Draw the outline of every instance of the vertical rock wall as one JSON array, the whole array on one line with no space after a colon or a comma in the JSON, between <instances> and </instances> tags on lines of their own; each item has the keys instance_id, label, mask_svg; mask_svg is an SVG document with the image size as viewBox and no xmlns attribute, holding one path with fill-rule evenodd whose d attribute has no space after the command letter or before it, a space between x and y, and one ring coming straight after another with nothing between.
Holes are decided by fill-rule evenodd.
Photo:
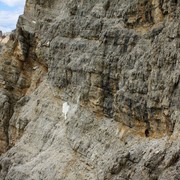
<instances>
[{"instance_id":1,"label":"vertical rock wall","mask_svg":"<svg viewBox=\"0 0 180 180\"><path fill-rule=\"evenodd\" d=\"M96 0L47 1L27 0L24 13L18 20L16 32L11 35L5 49L1 52L0 65L0 121L0 153L4 153L0 159L0 176L4 179L71 179L101 179L133 179L154 179L167 180L180 178L180 163L179 159L180 149L180 86L179 82L180 74L180 2L173 0L104 0Z\"/></svg>"}]
</instances>

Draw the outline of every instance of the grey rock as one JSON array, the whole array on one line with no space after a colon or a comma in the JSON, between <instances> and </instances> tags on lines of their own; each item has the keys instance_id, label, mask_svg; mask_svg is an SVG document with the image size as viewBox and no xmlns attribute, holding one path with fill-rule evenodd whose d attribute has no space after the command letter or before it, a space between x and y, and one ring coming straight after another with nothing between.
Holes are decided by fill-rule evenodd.
<instances>
[{"instance_id":1,"label":"grey rock","mask_svg":"<svg viewBox=\"0 0 180 180\"><path fill-rule=\"evenodd\" d=\"M180 60L180 24L179 20L180 8L180 1L112 0L81 1L77 0L45 1L27 0L24 13L19 18L16 31L11 35L10 39L1 52L0 65L0 110L1 114L0 137L0 152L3 153L0 158L0 178L5 179L15 179L19 180L30 179L64 179L71 180L75 179L102 180L130 180L142 179L147 180L157 179L161 180L180 179L179 169L180 139L179 135L180 129Z\"/></svg>"}]
</instances>

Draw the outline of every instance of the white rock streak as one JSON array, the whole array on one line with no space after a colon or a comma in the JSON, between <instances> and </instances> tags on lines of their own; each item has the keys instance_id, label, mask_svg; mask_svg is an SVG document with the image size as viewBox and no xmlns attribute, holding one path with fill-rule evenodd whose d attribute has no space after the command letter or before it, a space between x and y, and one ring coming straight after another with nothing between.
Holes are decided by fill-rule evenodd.
<instances>
[{"instance_id":1,"label":"white rock streak","mask_svg":"<svg viewBox=\"0 0 180 180\"><path fill-rule=\"evenodd\" d=\"M68 103L66 102L64 103L63 104L62 111L65 117L66 120L67 118L67 114L69 111L70 107Z\"/></svg>"}]
</instances>

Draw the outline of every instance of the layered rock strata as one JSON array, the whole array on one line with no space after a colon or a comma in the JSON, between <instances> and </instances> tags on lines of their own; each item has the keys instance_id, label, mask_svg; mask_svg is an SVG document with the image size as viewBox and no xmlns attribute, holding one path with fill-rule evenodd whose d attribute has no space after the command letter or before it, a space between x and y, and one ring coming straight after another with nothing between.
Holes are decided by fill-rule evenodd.
<instances>
[{"instance_id":1,"label":"layered rock strata","mask_svg":"<svg viewBox=\"0 0 180 180\"><path fill-rule=\"evenodd\" d=\"M1 53L0 62L0 149L1 156L0 161L0 177L7 180L44 179L54 180L67 179L72 180L76 179L101 180L136 180L140 179L149 180L155 179L162 180L180 180L180 82L180 2L173 0L93 0L47 1L27 0L24 13L18 20L16 31L11 35L10 39Z\"/></svg>"}]
</instances>

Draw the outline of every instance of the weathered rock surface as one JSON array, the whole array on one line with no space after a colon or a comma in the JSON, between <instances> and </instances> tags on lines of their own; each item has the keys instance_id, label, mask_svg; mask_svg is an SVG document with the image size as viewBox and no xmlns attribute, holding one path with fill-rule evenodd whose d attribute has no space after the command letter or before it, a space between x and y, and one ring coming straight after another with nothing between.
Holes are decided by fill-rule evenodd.
<instances>
[{"instance_id":1,"label":"weathered rock surface","mask_svg":"<svg viewBox=\"0 0 180 180\"><path fill-rule=\"evenodd\" d=\"M1 53L0 62L0 162L0 177L4 180L22 180L33 179L38 180L43 179L54 180L67 179L72 180L76 179L101 180L136 180L140 179L147 180L180 180L180 174L180 43L180 1L170 0L93 0L47 1L27 0L24 13L18 20L16 32L10 35L10 39Z\"/></svg>"},{"instance_id":2,"label":"weathered rock surface","mask_svg":"<svg viewBox=\"0 0 180 180\"><path fill-rule=\"evenodd\" d=\"M0 53L4 45L8 42L9 38L9 35L3 35L2 31L0 31Z\"/></svg>"}]
</instances>

